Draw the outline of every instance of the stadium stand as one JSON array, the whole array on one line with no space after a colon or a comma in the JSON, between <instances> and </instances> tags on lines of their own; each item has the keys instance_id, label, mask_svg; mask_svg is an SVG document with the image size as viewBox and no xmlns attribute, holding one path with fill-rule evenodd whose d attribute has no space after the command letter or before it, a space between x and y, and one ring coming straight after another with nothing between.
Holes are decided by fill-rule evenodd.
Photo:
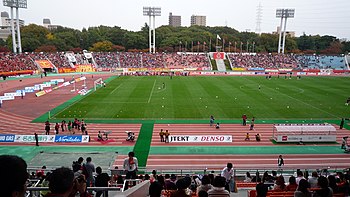
<instances>
[{"instance_id":1,"label":"stadium stand","mask_svg":"<svg viewBox=\"0 0 350 197\"><path fill-rule=\"evenodd\" d=\"M0 72L9 72L25 70L36 70L38 69L29 55L24 53L22 54L5 53L1 53L0 56Z\"/></svg>"}]
</instances>

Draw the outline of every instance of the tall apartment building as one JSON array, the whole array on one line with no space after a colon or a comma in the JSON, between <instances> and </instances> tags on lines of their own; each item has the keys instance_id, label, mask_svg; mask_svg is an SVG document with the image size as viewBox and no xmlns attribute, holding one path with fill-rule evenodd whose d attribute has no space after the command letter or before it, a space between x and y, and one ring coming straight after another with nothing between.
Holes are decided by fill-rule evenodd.
<instances>
[{"instance_id":1,"label":"tall apartment building","mask_svg":"<svg viewBox=\"0 0 350 197\"><path fill-rule=\"evenodd\" d=\"M178 27L182 26L181 25L181 16L176 16L171 14L173 13L171 11L169 14L169 26Z\"/></svg>"},{"instance_id":2,"label":"tall apartment building","mask_svg":"<svg viewBox=\"0 0 350 197\"><path fill-rule=\"evenodd\" d=\"M43 21L43 26L48 29L51 30L57 29L59 26L60 25L52 25L50 19L46 18L44 18Z\"/></svg>"},{"instance_id":3,"label":"tall apartment building","mask_svg":"<svg viewBox=\"0 0 350 197\"><path fill-rule=\"evenodd\" d=\"M191 26L194 25L202 26L206 26L206 16L202 16L192 15L191 18Z\"/></svg>"},{"instance_id":4,"label":"tall apartment building","mask_svg":"<svg viewBox=\"0 0 350 197\"><path fill-rule=\"evenodd\" d=\"M2 26L9 27L11 26L11 19L9 18L9 14L6 12L1 12L1 16ZM20 27L24 26L24 21L20 19L19 21L19 25ZM15 17L14 22L15 28L17 23L16 19Z\"/></svg>"},{"instance_id":5,"label":"tall apartment building","mask_svg":"<svg viewBox=\"0 0 350 197\"><path fill-rule=\"evenodd\" d=\"M0 39L6 40L11 33L11 19L9 18L9 14L6 12L1 12L1 18L0 35ZM19 23L20 27L24 26L24 22L23 20L19 20ZM14 23L15 29L16 27L16 20L15 18Z\"/></svg>"}]
</instances>

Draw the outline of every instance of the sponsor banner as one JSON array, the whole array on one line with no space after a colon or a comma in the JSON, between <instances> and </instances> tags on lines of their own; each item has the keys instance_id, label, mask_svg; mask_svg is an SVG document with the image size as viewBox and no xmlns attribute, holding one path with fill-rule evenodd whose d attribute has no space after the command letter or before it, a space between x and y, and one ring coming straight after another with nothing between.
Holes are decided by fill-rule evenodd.
<instances>
[{"instance_id":1,"label":"sponsor banner","mask_svg":"<svg viewBox=\"0 0 350 197\"><path fill-rule=\"evenodd\" d=\"M292 72L293 69L279 69L280 72Z\"/></svg>"},{"instance_id":2,"label":"sponsor banner","mask_svg":"<svg viewBox=\"0 0 350 197\"><path fill-rule=\"evenodd\" d=\"M42 84L39 84L42 88L47 87L51 87L51 83L50 82L46 82Z\"/></svg>"},{"instance_id":3,"label":"sponsor banner","mask_svg":"<svg viewBox=\"0 0 350 197\"><path fill-rule=\"evenodd\" d=\"M14 142L35 142L35 138L34 135L15 135L15 139ZM55 136L56 135L38 135L38 141L41 142L54 142Z\"/></svg>"},{"instance_id":4,"label":"sponsor banner","mask_svg":"<svg viewBox=\"0 0 350 197\"><path fill-rule=\"evenodd\" d=\"M0 100L14 100L15 99L14 96L0 96Z\"/></svg>"},{"instance_id":5,"label":"sponsor banner","mask_svg":"<svg viewBox=\"0 0 350 197\"><path fill-rule=\"evenodd\" d=\"M64 84L59 85L59 87L65 86L71 85L69 84L71 83L67 81L67 82L62 83ZM62 85L63 86L61 86L61 85Z\"/></svg>"},{"instance_id":6,"label":"sponsor banner","mask_svg":"<svg viewBox=\"0 0 350 197\"><path fill-rule=\"evenodd\" d=\"M80 142L84 143L89 142L89 135L56 135L55 138L54 142L64 143L67 142L77 142L82 143Z\"/></svg>"},{"instance_id":7,"label":"sponsor banner","mask_svg":"<svg viewBox=\"0 0 350 197\"><path fill-rule=\"evenodd\" d=\"M53 82L62 83L64 82L64 79L53 79L49 81Z\"/></svg>"},{"instance_id":8,"label":"sponsor banner","mask_svg":"<svg viewBox=\"0 0 350 197\"><path fill-rule=\"evenodd\" d=\"M279 70L277 69L265 69L265 72L277 72L278 74Z\"/></svg>"},{"instance_id":9,"label":"sponsor banner","mask_svg":"<svg viewBox=\"0 0 350 197\"><path fill-rule=\"evenodd\" d=\"M33 93L34 91L34 89L27 89L23 91L26 93Z\"/></svg>"},{"instance_id":10,"label":"sponsor banner","mask_svg":"<svg viewBox=\"0 0 350 197\"><path fill-rule=\"evenodd\" d=\"M35 94L37 98L38 97L45 95L47 93L44 91L40 91Z\"/></svg>"},{"instance_id":11,"label":"sponsor banner","mask_svg":"<svg viewBox=\"0 0 350 197\"><path fill-rule=\"evenodd\" d=\"M75 72L75 68L59 68L58 71L59 69L59 73L70 73Z\"/></svg>"},{"instance_id":12,"label":"sponsor banner","mask_svg":"<svg viewBox=\"0 0 350 197\"><path fill-rule=\"evenodd\" d=\"M297 75L307 75L307 73L305 72L297 72Z\"/></svg>"},{"instance_id":13,"label":"sponsor banner","mask_svg":"<svg viewBox=\"0 0 350 197\"><path fill-rule=\"evenodd\" d=\"M34 84L34 90L41 90L41 85L40 84L36 84L35 86Z\"/></svg>"},{"instance_id":14,"label":"sponsor banner","mask_svg":"<svg viewBox=\"0 0 350 197\"><path fill-rule=\"evenodd\" d=\"M242 72L242 75L255 75L255 73L253 72Z\"/></svg>"},{"instance_id":15,"label":"sponsor banner","mask_svg":"<svg viewBox=\"0 0 350 197\"><path fill-rule=\"evenodd\" d=\"M174 142L189 143L194 143L192 142L201 143L206 143L210 142L225 143L232 142L232 136L230 135L190 135L170 135L169 137L170 142Z\"/></svg>"},{"instance_id":16,"label":"sponsor banner","mask_svg":"<svg viewBox=\"0 0 350 197\"><path fill-rule=\"evenodd\" d=\"M75 71L78 72L96 72L96 69L92 67L94 66L90 65L75 65Z\"/></svg>"},{"instance_id":17,"label":"sponsor banner","mask_svg":"<svg viewBox=\"0 0 350 197\"><path fill-rule=\"evenodd\" d=\"M15 138L15 135L5 135L7 134L4 135L0 134L0 142L14 142Z\"/></svg>"},{"instance_id":18,"label":"sponsor banner","mask_svg":"<svg viewBox=\"0 0 350 197\"><path fill-rule=\"evenodd\" d=\"M246 71L246 68L233 68L233 71Z\"/></svg>"},{"instance_id":19,"label":"sponsor banner","mask_svg":"<svg viewBox=\"0 0 350 197\"><path fill-rule=\"evenodd\" d=\"M277 138L275 138L277 142L301 142L299 141L306 142L335 142L336 140L336 135L284 135L282 136L277 136Z\"/></svg>"},{"instance_id":20,"label":"sponsor banner","mask_svg":"<svg viewBox=\"0 0 350 197\"><path fill-rule=\"evenodd\" d=\"M263 71L266 69L257 67L251 67L253 68L249 68L246 70L251 71Z\"/></svg>"},{"instance_id":21,"label":"sponsor banner","mask_svg":"<svg viewBox=\"0 0 350 197\"><path fill-rule=\"evenodd\" d=\"M26 75L30 75L34 74L35 71L31 70L21 70L23 71L4 72L0 72L0 75L7 76L15 76L19 75L23 76Z\"/></svg>"},{"instance_id":22,"label":"sponsor banner","mask_svg":"<svg viewBox=\"0 0 350 197\"><path fill-rule=\"evenodd\" d=\"M308 72L307 75L315 76L319 73Z\"/></svg>"},{"instance_id":23,"label":"sponsor banner","mask_svg":"<svg viewBox=\"0 0 350 197\"><path fill-rule=\"evenodd\" d=\"M21 91L19 92L15 91L17 92L8 93L4 93L4 96L10 96L14 97L17 96L21 96Z\"/></svg>"},{"instance_id":24,"label":"sponsor banner","mask_svg":"<svg viewBox=\"0 0 350 197\"><path fill-rule=\"evenodd\" d=\"M265 75L265 72L257 72L254 74L259 75Z\"/></svg>"},{"instance_id":25,"label":"sponsor banner","mask_svg":"<svg viewBox=\"0 0 350 197\"><path fill-rule=\"evenodd\" d=\"M35 90L34 86L30 87L26 87L23 89L28 90Z\"/></svg>"}]
</instances>

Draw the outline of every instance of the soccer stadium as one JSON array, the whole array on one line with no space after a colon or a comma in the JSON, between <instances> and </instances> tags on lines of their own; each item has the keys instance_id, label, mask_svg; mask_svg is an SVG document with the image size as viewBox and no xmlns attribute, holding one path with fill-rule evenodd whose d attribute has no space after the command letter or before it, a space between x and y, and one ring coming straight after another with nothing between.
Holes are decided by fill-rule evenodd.
<instances>
[{"instance_id":1,"label":"soccer stadium","mask_svg":"<svg viewBox=\"0 0 350 197\"><path fill-rule=\"evenodd\" d=\"M156 30L151 28L133 36L119 29L117 33L129 37L126 43L108 38L94 39L96 30L112 36L116 29L101 26L83 31L54 26L50 29L32 24L21 28L22 38L9 35L0 45L0 154L1 182L0 196L11 196L18 193L27 196L149 196L165 197L176 196L268 196L272 197L311 196L331 196L344 197L349 195L350 161L348 138L350 127L350 66L349 43L330 36L302 36L294 38L289 35L245 33L226 27L206 27L194 26L184 30L174 27L173 32L161 33L159 44L151 36ZM185 35L167 45L167 37L182 35L183 31L194 31L194 27L197 32L192 40L186 40ZM262 40L269 35L277 44L271 49ZM307 39L316 46L307 48L301 46L301 39ZM8 3L13 0L5 0L4 5L13 8L23 8ZM311 40L316 38L327 44L321 46ZM137 37L143 35L145 42L149 37L149 47ZM18 40L12 45L13 39L22 39L23 47ZM171 27L160 26L158 32ZM218 34L215 28L221 28ZM135 44L129 45L130 39ZM9 17L2 13L1 17Z\"/></svg>"}]
</instances>

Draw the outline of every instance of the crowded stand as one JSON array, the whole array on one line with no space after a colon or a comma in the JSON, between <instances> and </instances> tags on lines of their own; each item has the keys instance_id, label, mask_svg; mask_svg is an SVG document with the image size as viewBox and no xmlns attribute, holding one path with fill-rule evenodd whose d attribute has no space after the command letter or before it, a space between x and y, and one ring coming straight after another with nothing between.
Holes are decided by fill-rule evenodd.
<instances>
[{"instance_id":1,"label":"crowded stand","mask_svg":"<svg viewBox=\"0 0 350 197\"><path fill-rule=\"evenodd\" d=\"M149 53L142 53L141 56L142 60L141 63L141 67L146 68L163 68L165 67L163 58L163 54L161 53L153 53L155 54Z\"/></svg>"},{"instance_id":2,"label":"crowded stand","mask_svg":"<svg viewBox=\"0 0 350 197\"><path fill-rule=\"evenodd\" d=\"M104 52L101 52L97 53L93 53L93 56L96 63L99 67L106 68L110 67L115 68L120 67L120 57L118 53Z\"/></svg>"},{"instance_id":3,"label":"crowded stand","mask_svg":"<svg viewBox=\"0 0 350 197\"><path fill-rule=\"evenodd\" d=\"M58 67L62 67L66 68L70 67L69 63L67 58L63 52L51 53L44 53L40 52L42 53L28 53L28 54L34 61L37 60L49 60L54 66Z\"/></svg>"},{"instance_id":4,"label":"crowded stand","mask_svg":"<svg viewBox=\"0 0 350 197\"><path fill-rule=\"evenodd\" d=\"M293 69L298 68L298 62L294 55L288 54L275 54L277 55L271 54L229 54L228 56L230 60L233 67L236 68L243 68L247 69L254 68L262 68L273 69L286 68Z\"/></svg>"},{"instance_id":5,"label":"crowded stand","mask_svg":"<svg viewBox=\"0 0 350 197\"><path fill-rule=\"evenodd\" d=\"M204 54L190 54L182 53L180 54L174 53L172 54L165 54L164 57L166 64L168 68L184 68L182 67L191 68L202 68L202 70L210 70L210 66L208 57Z\"/></svg>"},{"instance_id":6,"label":"crowded stand","mask_svg":"<svg viewBox=\"0 0 350 197\"><path fill-rule=\"evenodd\" d=\"M26 70L37 70L37 68L30 56L24 53L23 54L5 53L0 53L0 72L10 72Z\"/></svg>"},{"instance_id":7,"label":"crowded stand","mask_svg":"<svg viewBox=\"0 0 350 197\"><path fill-rule=\"evenodd\" d=\"M0 72L9 72L25 70L38 70L35 61L42 60L46 60L52 63L57 69L64 68L74 68L78 65L91 65L96 68L131 68L135 69L139 68L154 69L179 69L202 70L211 70L210 58L205 54L179 53L157 53L125 52L98 52L92 53L85 51L82 53L74 54L73 52L39 53L26 53L20 54L6 53L2 53L0 57ZM237 68L246 70L283 69L297 70L312 69L318 70L323 69L332 69L335 71L341 71L348 70L345 57L341 56L311 55L277 54L239 54L229 53L227 56L233 69Z\"/></svg>"}]
</instances>

